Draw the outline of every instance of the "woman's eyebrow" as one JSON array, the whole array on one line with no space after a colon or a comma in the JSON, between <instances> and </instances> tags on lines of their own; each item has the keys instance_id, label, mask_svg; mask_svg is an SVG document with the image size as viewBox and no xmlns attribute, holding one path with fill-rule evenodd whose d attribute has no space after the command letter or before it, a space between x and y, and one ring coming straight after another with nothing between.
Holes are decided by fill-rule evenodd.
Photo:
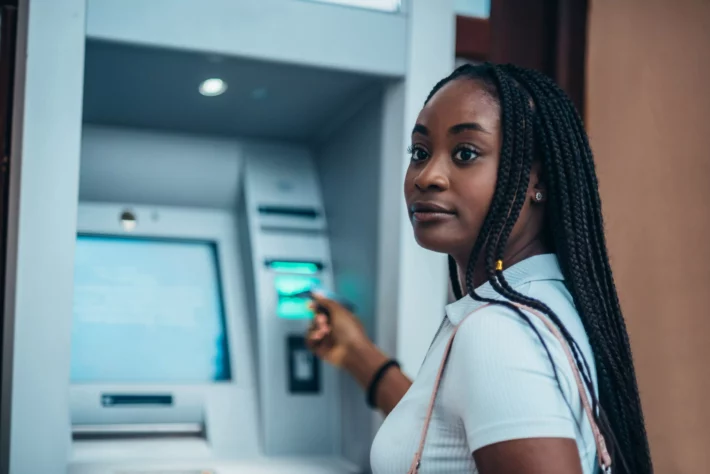
<instances>
[{"instance_id":1,"label":"woman's eyebrow","mask_svg":"<svg viewBox=\"0 0 710 474\"><path fill-rule=\"evenodd\" d=\"M449 134L458 134L465 131L476 131L486 133L491 133L478 123L474 122L470 123L462 123L452 126L449 130Z\"/></svg>"},{"instance_id":2,"label":"woman's eyebrow","mask_svg":"<svg viewBox=\"0 0 710 474\"><path fill-rule=\"evenodd\" d=\"M418 133L427 136L429 135L429 130L425 126L420 124L416 124L413 129L412 134L414 134Z\"/></svg>"}]
</instances>

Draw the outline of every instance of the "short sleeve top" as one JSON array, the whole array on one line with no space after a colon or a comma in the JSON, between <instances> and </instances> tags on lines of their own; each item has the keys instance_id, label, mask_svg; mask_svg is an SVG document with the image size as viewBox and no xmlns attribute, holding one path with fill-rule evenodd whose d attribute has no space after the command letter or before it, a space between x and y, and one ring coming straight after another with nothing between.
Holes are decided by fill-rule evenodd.
<instances>
[{"instance_id":1,"label":"short sleeve top","mask_svg":"<svg viewBox=\"0 0 710 474\"><path fill-rule=\"evenodd\" d=\"M597 464L594 437L583 409L571 367L559 341L537 317L529 317L545 341L558 373L560 384L556 381L550 359L535 332L518 314L503 306L493 305L480 309L462 324L455 338L435 406L421 462L420 474L459 474L477 472L472 453L485 446L508 440L545 437L560 437L575 439L585 474L593 474ZM371 452L371 466L373 474L401 474L408 471L417 448L433 386L446 344L455 326L469 314L484 304L467 296L446 307L446 313L413 385L384 422L375 438ZM516 291L545 303L553 310L577 342L590 367L595 389L597 380L593 354L584 328L566 286L555 255L547 254L527 259L504 271L505 278ZM489 298L503 298L487 283L476 290L479 295Z\"/></svg>"}]
</instances>

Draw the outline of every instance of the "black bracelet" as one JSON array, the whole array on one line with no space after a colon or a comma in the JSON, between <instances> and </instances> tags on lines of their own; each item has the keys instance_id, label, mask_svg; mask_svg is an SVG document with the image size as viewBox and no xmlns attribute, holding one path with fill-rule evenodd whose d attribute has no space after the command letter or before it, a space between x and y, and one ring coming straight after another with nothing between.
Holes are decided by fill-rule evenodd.
<instances>
[{"instance_id":1,"label":"black bracelet","mask_svg":"<svg viewBox=\"0 0 710 474\"><path fill-rule=\"evenodd\" d=\"M375 396L377 387L382 378L386 372L390 367L394 366L399 368L400 366L398 362L392 359L391 359L386 362L377 370L369 384L367 392L367 405L371 408L377 408L375 404Z\"/></svg>"}]
</instances>

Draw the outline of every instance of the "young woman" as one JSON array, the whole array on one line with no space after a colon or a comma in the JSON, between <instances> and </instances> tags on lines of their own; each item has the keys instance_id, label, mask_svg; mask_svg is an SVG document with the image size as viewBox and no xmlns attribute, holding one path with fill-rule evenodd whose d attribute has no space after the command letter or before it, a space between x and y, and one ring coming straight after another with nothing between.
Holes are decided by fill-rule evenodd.
<instances>
[{"instance_id":1,"label":"young woman","mask_svg":"<svg viewBox=\"0 0 710 474\"><path fill-rule=\"evenodd\" d=\"M371 461L374 474L402 474L408 471L417 451L439 369L450 336L459 324L433 407L419 469L420 473L543 474L588 474L600 471L593 426L598 426L611 453L615 473L644 474L653 472L627 332L617 297L605 243L600 202L592 154L582 122L568 97L544 75L517 66L463 65L433 88L412 132L411 161L405 178L404 193L416 241L425 248L449 255L450 279L458 301L446 307L446 314L413 384L366 336L355 316L333 301L316 294L314 308L320 309L308 334L309 345L319 357L351 373L368 392L368 400L388 415L372 446ZM582 391L592 408L586 417Z\"/></svg>"}]
</instances>

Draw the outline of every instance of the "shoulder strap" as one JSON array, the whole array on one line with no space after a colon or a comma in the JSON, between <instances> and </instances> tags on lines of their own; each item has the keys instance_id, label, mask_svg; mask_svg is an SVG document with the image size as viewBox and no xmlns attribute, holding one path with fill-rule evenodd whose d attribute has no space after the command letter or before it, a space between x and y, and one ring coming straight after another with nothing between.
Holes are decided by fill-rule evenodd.
<instances>
[{"instance_id":1,"label":"shoulder strap","mask_svg":"<svg viewBox=\"0 0 710 474\"><path fill-rule=\"evenodd\" d=\"M522 310L530 313L539 318L559 341L571 366L585 412L590 423L595 440L600 465L605 473L611 473L611 459L603 436L597 425L593 415L593 410L579 372L568 344L556 326L537 310L517 303L513 303ZM434 408L436 398L446 364L448 360L455 335L463 322L475 312L490 305L486 304L470 313L455 326L446 346L442 360L435 381L422 431L419 445L408 474L416 474L420 466L427 434Z\"/></svg>"}]
</instances>

